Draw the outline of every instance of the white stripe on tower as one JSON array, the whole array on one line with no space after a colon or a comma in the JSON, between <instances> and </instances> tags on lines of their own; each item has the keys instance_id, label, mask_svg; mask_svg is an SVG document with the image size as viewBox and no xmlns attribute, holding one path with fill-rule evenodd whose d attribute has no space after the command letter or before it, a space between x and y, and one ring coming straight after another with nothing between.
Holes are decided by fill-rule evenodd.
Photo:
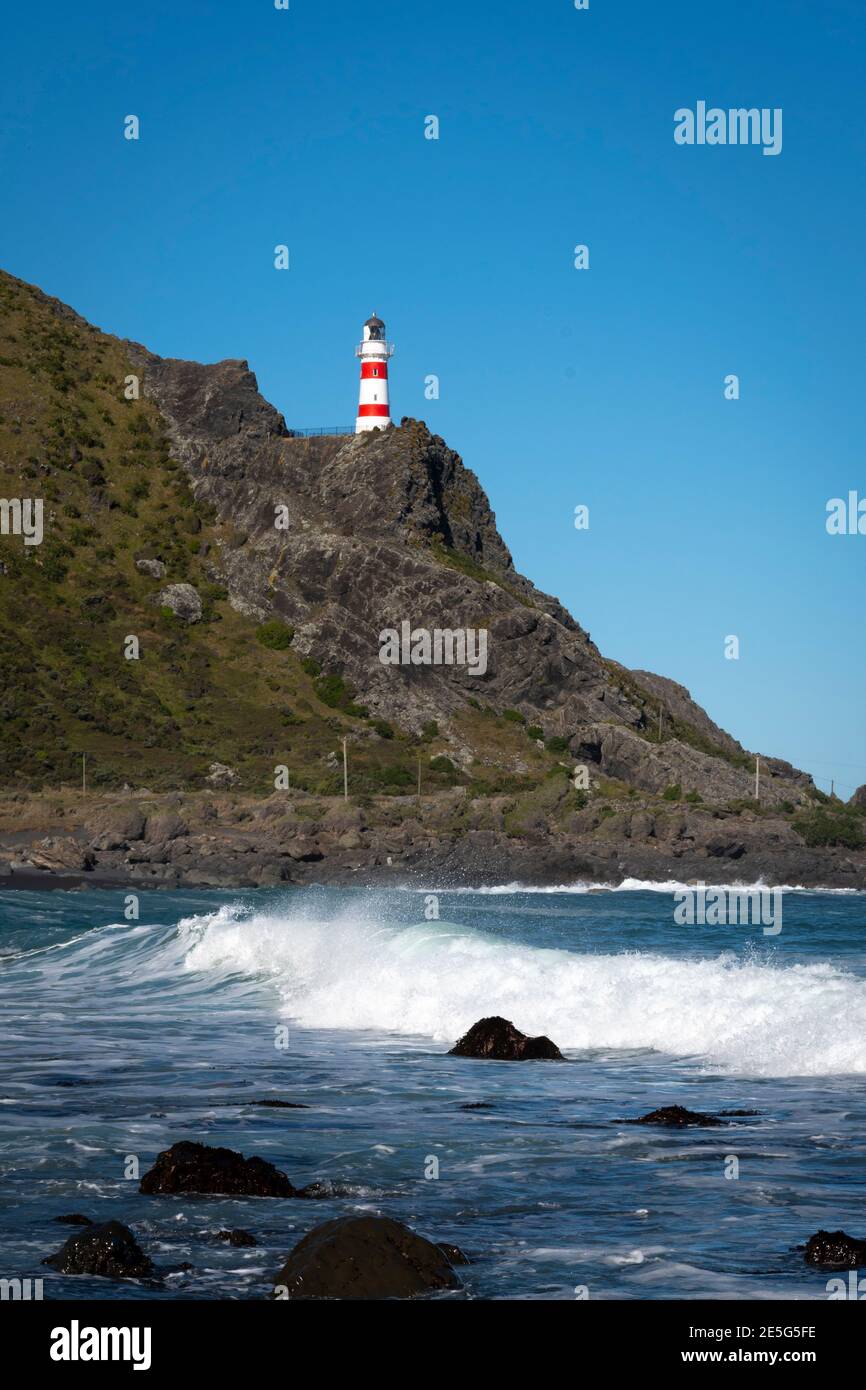
<instances>
[{"instance_id":1,"label":"white stripe on tower","mask_svg":"<svg viewBox=\"0 0 866 1390\"><path fill-rule=\"evenodd\" d=\"M385 339L385 323L374 314L364 325L363 339L356 349L356 356L361 359L359 403L355 432L360 433L379 428L385 428L391 424L388 381L388 361L395 349Z\"/></svg>"}]
</instances>

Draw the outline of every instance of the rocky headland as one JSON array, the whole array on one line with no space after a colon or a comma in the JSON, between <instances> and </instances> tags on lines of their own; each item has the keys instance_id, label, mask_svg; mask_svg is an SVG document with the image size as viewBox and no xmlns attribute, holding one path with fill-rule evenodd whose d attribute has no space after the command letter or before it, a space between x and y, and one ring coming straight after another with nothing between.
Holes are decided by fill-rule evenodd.
<instances>
[{"instance_id":1,"label":"rocky headland","mask_svg":"<svg viewBox=\"0 0 866 1390\"><path fill-rule=\"evenodd\" d=\"M0 791L0 885L40 882L215 887L303 884L620 883L624 878L866 888L866 792L845 804L818 791L807 771L740 746L676 682L608 660L564 607L516 571L484 491L458 454L419 420L358 437L298 438L261 394L244 360L206 365L157 357L142 346L103 334L60 302L0 274L0 482L4 496L45 499L45 540L38 546L4 534L0 554L0 659L4 675ZM488 657L482 674L459 664L382 664L379 634L406 624L429 631L484 630ZM753 798L757 757L761 759L760 800ZM350 797L342 796L344 747Z\"/></svg>"}]
</instances>

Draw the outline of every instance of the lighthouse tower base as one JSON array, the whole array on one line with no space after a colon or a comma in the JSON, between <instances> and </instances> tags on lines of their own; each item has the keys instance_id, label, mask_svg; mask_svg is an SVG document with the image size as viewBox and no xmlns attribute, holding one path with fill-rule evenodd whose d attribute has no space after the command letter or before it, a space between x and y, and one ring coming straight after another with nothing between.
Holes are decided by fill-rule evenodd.
<instances>
[{"instance_id":1,"label":"lighthouse tower base","mask_svg":"<svg viewBox=\"0 0 866 1390\"><path fill-rule=\"evenodd\" d=\"M356 434L379 429L387 429L392 423L390 417L386 418L380 418L360 417L356 418L355 431Z\"/></svg>"}]
</instances>

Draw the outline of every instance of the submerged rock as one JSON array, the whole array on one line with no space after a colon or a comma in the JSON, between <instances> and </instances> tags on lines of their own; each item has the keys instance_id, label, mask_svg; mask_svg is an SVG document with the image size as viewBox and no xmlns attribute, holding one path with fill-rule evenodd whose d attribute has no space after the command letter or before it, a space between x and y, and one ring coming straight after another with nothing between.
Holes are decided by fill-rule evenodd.
<instances>
[{"instance_id":1,"label":"submerged rock","mask_svg":"<svg viewBox=\"0 0 866 1390\"><path fill-rule=\"evenodd\" d=\"M121 1278L141 1277L153 1273L153 1264L142 1251L129 1228L116 1221L111 1221L101 1225L90 1225L70 1237L59 1251L42 1262L65 1274L82 1274Z\"/></svg>"},{"instance_id":2,"label":"submerged rock","mask_svg":"<svg viewBox=\"0 0 866 1390\"><path fill-rule=\"evenodd\" d=\"M480 1019L457 1043L447 1055L498 1060L565 1060L556 1045L546 1036L530 1037L522 1033L509 1021L498 1016Z\"/></svg>"},{"instance_id":3,"label":"submerged rock","mask_svg":"<svg viewBox=\"0 0 866 1390\"><path fill-rule=\"evenodd\" d=\"M84 1226L90 1226L94 1224L90 1218L85 1215L78 1213L72 1213L59 1215L52 1219L56 1222L66 1224Z\"/></svg>"},{"instance_id":4,"label":"submerged rock","mask_svg":"<svg viewBox=\"0 0 866 1390\"><path fill-rule=\"evenodd\" d=\"M435 1291L461 1288L460 1283L442 1249L396 1220L380 1216L341 1217L315 1228L295 1246L275 1280L275 1296L279 1299L315 1298L366 1299L408 1298Z\"/></svg>"},{"instance_id":5,"label":"submerged rock","mask_svg":"<svg viewBox=\"0 0 866 1390\"><path fill-rule=\"evenodd\" d=\"M159 1154L154 1165L142 1178L139 1191L147 1195L192 1193L284 1197L293 1197L298 1194L287 1176L265 1160L255 1156L248 1158L232 1150L183 1140Z\"/></svg>"},{"instance_id":6,"label":"submerged rock","mask_svg":"<svg viewBox=\"0 0 866 1390\"><path fill-rule=\"evenodd\" d=\"M673 1105L656 1110L636 1119L629 1119L623 1122L630 1124L656 1125L679 1128L686 1127L719 1127L725 1122L716 1115L691 1111L679 1105Z\"/></svg>"},{"instance_id":7,"label":"submerged rock","mask_svg":"<svg viewBox=\"0 0 866 1390\"><path fill-rule=\"evenodd\" d=\"M830 1232L820 1230L810 1237L805 1247L804 1258L807 1263L823 1267L851 1269L866 1263L866 1240L861 1240L851 1237L841 1230Z\"/></svg>"},{"instance_id":8,"label":"submerged rock","mask_svg":"<svg viewBox=\"0 0 866 1390\"><path fill-rule=\"evenodd\" d=\"M252 1234L242 1229L238 1229L228 1230L221 1230L216 1233L216 1239L228 1242L229 1245L236 1248L257 1246L258 1242Z\"/></svg>"},{"instance_id":9,"label":"submerged rock","mask_svg":"<svg viewBox=\"0 0 866 1390\"><path fill-rule=\"evenodd\" d=\"M278 1099L268 1099L267 1098L248 1102L253 1105L271 1108L288 1108L293 1109L308 1108L310 1107L301 1103L290 1102Z\"/></svg>"}]
</instances>

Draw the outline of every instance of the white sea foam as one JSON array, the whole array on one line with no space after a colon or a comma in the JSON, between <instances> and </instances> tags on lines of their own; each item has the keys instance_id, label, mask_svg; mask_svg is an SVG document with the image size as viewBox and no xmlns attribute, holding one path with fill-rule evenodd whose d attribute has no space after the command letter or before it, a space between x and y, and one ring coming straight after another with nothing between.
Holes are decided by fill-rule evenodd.
<instances>
[{"instance_id":1,"label":"white sea foam","mask_svg":"<svg viewBox=\"0 0 866 1390\"><path fill-rule=\"evenodd\" d=\"M440 1042L455 1040L482 1015L502 1014L528 1034L546 1033L565 1049L650 1049L679 1057L694 1057L702 1067L740 1075L781 1076L866 1073L866 982L828 963L781 965L770 960L738 959L727 952L711 959L689 961L654 953L587 954L514 943L443 921L408 927L385 925L350 911L332 920L315 920L291 909L265 914L227 908L182 922L187 968L199 972L268 976L280 991L286 1016L306 1027L422 1035Z\"/></svg>"},{"instance_id":2,"label":"white sea foam","mask_svg":"<svg viewBox=\"0 0 866 1390\"><path fill-rule=\"evenodd\" d=\"M675 880L657 881L627 878L618 883L589 881L551 886L525 885L515 881L507 884L487 886L412 890L422 892L433 892L475 895L545 894L583 894L595 892L631 892L646 891L671 894L697 887L697 879L688 882ZM728 891L733 890L766 891L770 889L788 893L857 894L866 891L852 888L812 888L801 885L768 885L762 880L750 883L740 881L724 884L703 883L708 891Z\"/></svg>"}]
</instances>

